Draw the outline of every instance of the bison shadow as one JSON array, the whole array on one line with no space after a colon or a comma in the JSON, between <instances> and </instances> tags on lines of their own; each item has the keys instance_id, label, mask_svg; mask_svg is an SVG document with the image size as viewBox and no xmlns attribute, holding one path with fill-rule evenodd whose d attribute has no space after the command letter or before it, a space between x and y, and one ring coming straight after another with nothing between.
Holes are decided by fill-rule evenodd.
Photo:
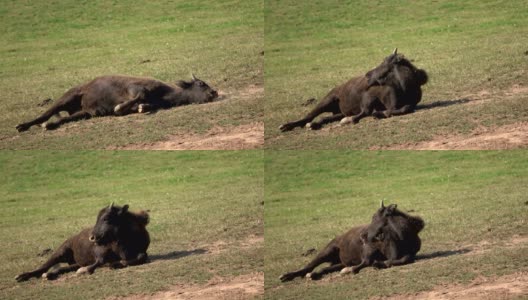
<instances>
[{"instance_id":1,"label":"bison shadow","mask_svg":"<svg viewBox=\"0 0 528 300\"><path fill-rule=\"evenodd\" d=\"M442 257L446 257L454 255L458 255L467 253L471 251L471 249L465 248L464 249L452 250L437 251L429 253L421 254L416 255L415 261L430 259L438 258Z\"/></svg>"},{"instance_id":2,"label":"bison shadow","mask_svg":"<svg viewBox=\"0 0 528 300\"><path fill-rule=\"evenodd\" d=\"M461 104L467 103L472 101L471 99L467 98L460 98L462 99L446 100L441 100L430 103L424 104L418 104L416 108L415 109L416 111L421 110L425 110L434 108L439 107L447 107L452 105Z\"/></svg>"},{"instance_id":3,"label":"bison shadow","mask_svg":"<svg viewBox=\"0 0 528 300\"><path fill-rule=\"evenodd\" d=\"M207 253L207 251L208 250L199 248L199 249L188 250L178 251L174 251L167 253L163 254L159 254L149 255L149 258L151 262L161 260L174 260L193 255L199 255Z\"/></svg>"}]
</instances>

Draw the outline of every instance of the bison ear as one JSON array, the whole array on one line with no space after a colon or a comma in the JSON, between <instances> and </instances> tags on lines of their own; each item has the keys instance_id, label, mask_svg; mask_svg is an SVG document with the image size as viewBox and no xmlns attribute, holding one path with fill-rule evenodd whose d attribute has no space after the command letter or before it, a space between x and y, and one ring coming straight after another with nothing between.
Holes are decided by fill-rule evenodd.
<instances>
[{"instance_id":1,"label":"bison ear","mask_svg":"<svg viewBox=\"0 0 528 300\"><path fill-rule=\"evenodd\" d=\"M121 214L123 214L127 212L129 207L129 205L125 205L121 208L120 213Z\"/></svg>"},{"instance_id":2,"label":"bison ear","mask_svg":"<svg viewBox=\"0 0 528 300\"><path fill-rule=\"evenodd\" d=\"M387 209L387 214L391 214L396 210L397 206L396 204L392 204L388 206Z\"/></svg>"}]
</instances>

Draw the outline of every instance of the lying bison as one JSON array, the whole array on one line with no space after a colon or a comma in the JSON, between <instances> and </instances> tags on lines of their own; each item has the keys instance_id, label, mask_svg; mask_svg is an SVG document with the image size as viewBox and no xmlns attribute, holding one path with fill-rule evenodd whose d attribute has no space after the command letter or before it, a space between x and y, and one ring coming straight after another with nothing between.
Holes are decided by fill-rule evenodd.
<instances>
[{"instance_id":1,"label":"lying bison","mask_svg":"<svg viewBox=\"0 0 528 300\"><path fill-rule=\"evenodd\" d=\"M117 206L111 205L100 210L94 227L85 229L65 241L40 268L30 272L19 274L15 279L20 282L35 277L42 277L48 279L55 279L61 274L77 270L77 273L92 273L98 267L108 263L110 267L117 268L146 263L147 259L147 249L150 243L150 238L146 228L150 218L146 212L133 213L128 211L128 204L121 207ZM60 263L67 263L68 265L49 271L54 266Z\"/></svg>"},{"instance_id":2,"label":"lying bison","mask_svg":"<svg viewBox=\"0 0 528 300\"><path fill-rule=\"evenodd\" d=\"M153 79L115 75L98 77L87 83L71 88L50 108L37 118L31 121L17 125L16 129L20 132L28 130L31 126L39 124L46 129L54 129L65 123L96 116L121 115L137 112L141 113L161 108L166 108L196 103L197 104L214 101L218 97L218 93L207 84L193 75L191 81L179 81L174 85ZM47 121L54 115L59 116L58 120L54 122ZM65 117L60 117L59 113L65 110L69 115Z\"/></svg>"},{"instance_id":3,"label":"lying bison","mask_svg":"<svg viewBox=\"0 0 528 300\"><path fill-rule=\"evenodd\" d=\"M322 275L332 272L341 271L341 273L358 272L363 268L368 266L383 267L389 267L413 262L416 254L420 250L421 241L417 234L425 227L422 218L408 215L398 210L395 204L385 207L382 202L381 206L373 216L370 224L355 227L334 239L307 265L302 269L282 275L279 279L284 282L299 277L305 276L312 279L319 279ZM318 272L312 272L321 263L330 263L329 267L324 268Z\"/></svg>"},{"instance_id":4,"label":"lying bison","mask_svg":"<svg viewBox=\"0 0 528 300\"><path fill-rule=\"evenodd\" d=\"M279 130L286 131L305 126L311 129L318 129L325 124L340 120L342 124L351 122L356 123L362 118L371 115L377 118L387 118L392 116L405 114L413 112L417 104L421 101L422 95L421 86L427 83L428 75L424 70L418 69L408 60L395 49L391 55L385 58L381 64L363 76L353 78L341 85L334 88L318 103L316 107L303 118L299 120L281 125ZM312 121L325 111L333 114L316 122Z\"/></svg>"}]
</instances>

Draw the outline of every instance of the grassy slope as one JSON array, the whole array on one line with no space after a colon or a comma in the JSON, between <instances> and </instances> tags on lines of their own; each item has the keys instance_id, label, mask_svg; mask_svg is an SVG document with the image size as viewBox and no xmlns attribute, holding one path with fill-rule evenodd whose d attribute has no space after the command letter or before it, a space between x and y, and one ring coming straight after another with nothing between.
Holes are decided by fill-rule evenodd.
<instances>
[{"instance_id":1,"label":"grassy slope","mask_svg":"<svg viewBox=\"0 0 528 300\"><path fill-rule=\"evenodd\" d=\"M267 148L283 149L301 148L305 149L362 148L428 140L438 134L467 133L481 125L488 126L502 125L528 119L528 100L525 93L505 97L505 93L514 83L526 86L528 63L528 12L524 1L438 1L310 1L306 2L269 0L265 5L266 91L265 113ZM333 87L376 66L395 47L414 61L415 65L428 71L431 78L424 91L423 104L467 98L476 99L472 95L484 90L492 94L493 101L471 105L453 102L449 105L421 111L415 114L379 121L368 118L361 121L359 125L333 129L328 132L312 132L298 129L282 135L278 129L280 124L303 117L313 106L304 107L300 104L310 97L322 97Z\"/></svg>"},{"instance_id":2,"label":"grassy slope","mask_svg":"<svg viewBox=\"0 0 528 300\"><path fill-rule=\"evenodd\" d=\"M265 254L266 294L268 299L359 299L395 293L410 293L431 288L437 284L459 282L465 283L478 276L502 275L528 269L527 243L513 247L507 245L514 235L527 236L528 206L526 202L528 167L527 153L519 151L495 152L410 152L406 151L364 152L308 151L296 152L268 152L265 159L266 185L265 234ZM301 267L315 256L302 257L302 253L311 248L321 249L336 235L355 225L368 223L381 198L388 203L397 203L403 211L411 210L425 219L426 226L421 235L423 241L421 254L444 254L443 257L421 260L414 264L380 271L369 268L362 271L356 276L335 276L318 283L300 279L284 284L277 279L281 274ZM491 250L479 253L473 249L477 243L489 241ZM471 250L462 256L455 252L460 249Z\"/></svg>"},{"instance_id":3,"label":"grassy slope","mask_svg":"<svg viewBox=\"0 0 528 300\"><path fill-rule=\"evenodd\" d=\"M163 1L136 1L132 4L126 1L91 1L61 0L52 2L32 1L4 1L0 9L0 24L4 32L0 37L0 88L4 91L0 97L0 109L5 113L0 123L0 148L21 149L41 148L60 149L100 149L112 145L122 145L160 140L171 134L191 131L202 132L215 125L228 126L243 124L263 119L263 94L245 98L241 92L250 84L262 84L263 16L262 1ZM14 128L16 124L34 118L45 109L36 105L46 98L57 99L70 87L102 74L124 74L153 77L170 82L181 79L189 79L192 72L227 95L226 101L213 104L177 108L152 115L136 115L119 118L96 119L69 125L55 132L43 132L39 127L19 135Z\"/></svg>"},{"instance_id":4,"label":"grassy slope","mask_svg":"<svg viewBox=\"0 0 528 300\"><path fill-rule=\"evenodd\" d=\"M0 274L0 299L93 299L132 293L149 293L176 284L203 283L214 276L229 277L263 270L263 245L240 247L250 235L263 235L263 222L263 170L262 151L224 152L139 152L129 151L87 152L17 151L0 153L0 201L2 208L0 215L0 234L5 238L0 247L4 271ZM148 228L152 239L149 253L153 261L149 264L116 271L100 269L92 276L71 276L56 282L34 280L19 284L13 279L16 274L33 269L50 256L38 257L38 253L47 248L56 249L65 239L83 228L94 224L97 212L111 201L121 204L129 204L131 210L150 209L151 222ZM228 243L228 250L215 254L202 252L217 241ZM184 251L194 251L196 255L184 256Z\"/></svg>"}]
</instances>

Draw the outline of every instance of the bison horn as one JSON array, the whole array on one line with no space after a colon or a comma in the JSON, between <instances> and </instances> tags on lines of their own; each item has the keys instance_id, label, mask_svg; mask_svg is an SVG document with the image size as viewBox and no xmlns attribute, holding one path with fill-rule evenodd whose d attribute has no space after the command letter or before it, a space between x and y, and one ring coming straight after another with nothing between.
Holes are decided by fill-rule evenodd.
<instances>
[{"instance_id":1,"label":"bison horn","mask_svg":"<svg viewBox=\"0 0 528 300\"><path fill-rule=\"evenodd\" d=\"M113 208L114 204L114 200L110 205L109 208Z\"/></svg>"},{"instance_id":2,"label":"bison horn","mask_svg":"<svg viewBox=\"0 0 528 300\"><path fill-rule=\"evenodd\" d=\"M195 73L191 73L192 79L196 81L197 79L195 75L193 74Z\"/></svg>"},{"instance_id":3,"label":"bison horn","mask_svg":"<svg viewBox=\"0 0 528 300\"><path fill-rule=\"evenodd\" d=\"M393 55L396 55L397 53L397 48L395 48L393 52Z\"/></svg>"},{"instance_id":4,"label":"bison horn","mask_svg":"<svg viewBox=\"0 0 528 300\"><path fill-rule=\"evenodd\" d=\"M380 208L384 208L384 200L382 199L380 203Z\"/></svg>"}]
</instances>

